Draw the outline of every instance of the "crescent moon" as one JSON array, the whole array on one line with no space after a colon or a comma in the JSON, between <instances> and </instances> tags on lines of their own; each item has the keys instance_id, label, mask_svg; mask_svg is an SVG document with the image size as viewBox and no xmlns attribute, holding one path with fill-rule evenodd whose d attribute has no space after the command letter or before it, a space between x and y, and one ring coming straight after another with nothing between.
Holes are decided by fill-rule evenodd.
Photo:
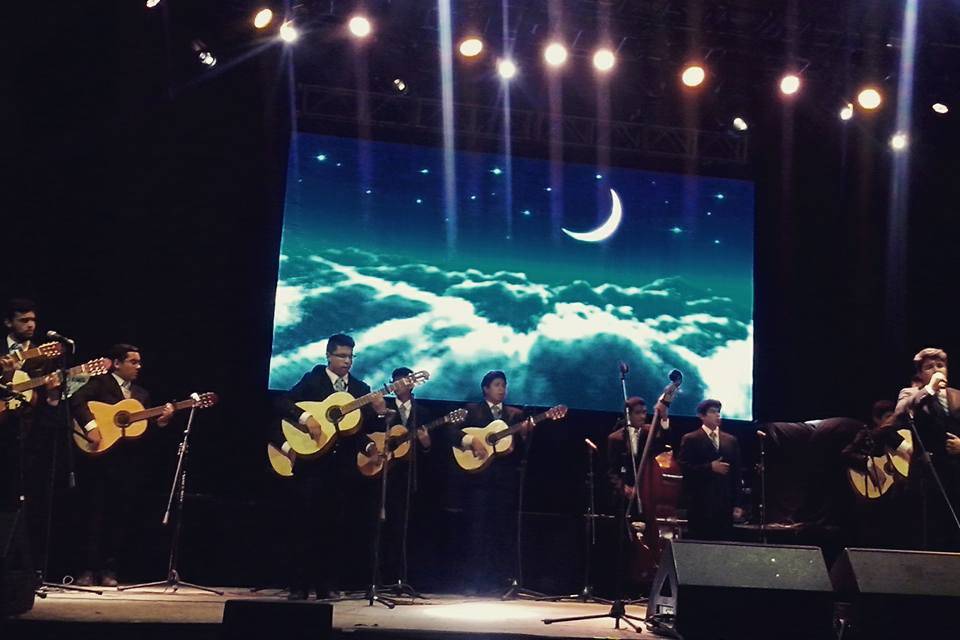
<instances>
[{"instance_id":1,"label":"crescent moon","mask_svg":"<svg viewBox=\"0 0 960 640\"><path fill-rule=\"evenodd\" d=\"M622 207L620 199L615 190L610 189L612 203L610 215L606 221L600 226L593 230L585 232L577 232L571 231L565 228L561 229L565 234L574 239L585 242L600 242L609 238L615 233L622 219Z\"/></svg>"}]
</instances>

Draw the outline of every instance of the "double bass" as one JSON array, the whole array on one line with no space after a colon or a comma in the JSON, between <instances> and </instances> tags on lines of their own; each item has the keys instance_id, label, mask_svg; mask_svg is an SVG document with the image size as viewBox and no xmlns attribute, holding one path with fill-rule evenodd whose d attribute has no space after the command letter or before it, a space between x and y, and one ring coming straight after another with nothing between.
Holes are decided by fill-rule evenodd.
<instances>
[{"instance_id":1,"label":"double bass","mask_svg":"<svg viewBox=\"0 0 960 640\"><path fill-rule=\"evenodd\" d=\"M635 496L639 503L639 511L642 523L635 550L633 573L638 581L645 584L652 581L658 568L664 545L664 541L673 535L674 529L665 529L663 522L676 521L682 486L682 471L670 448L654 457L651 452L651 445L662 432L669 428L669 407L682 383L683 377L679 370L673 369L668 376L669 381L656 403L652 420L635 468L637 492Z\"/></svg>"}]
</instances>

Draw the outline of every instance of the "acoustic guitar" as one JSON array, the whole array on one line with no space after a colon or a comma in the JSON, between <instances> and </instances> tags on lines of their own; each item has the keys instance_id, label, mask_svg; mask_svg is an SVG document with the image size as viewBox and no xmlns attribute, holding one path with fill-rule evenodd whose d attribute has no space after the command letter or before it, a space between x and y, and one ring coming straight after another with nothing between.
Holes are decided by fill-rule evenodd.
<instances>
[{"instance_id":1,"label":"acoustic guitar","mask_svg":"<svg viewBox=\"0 0 960 640\"><path fill-rule=\"evenodd\" d=\"M465 471L472 473L478 473L490 466L495 458L510 453L513 449L513 436L521 430L526 420L511 426L499 419L491 422L485 427L468 427L463 430L465 434L471 435L482 442L486 451L486 458L480 459L471 448L465 449L458 446L452 447L454 457L458 466ZM534 426L547 419L558 420L564 418L568 410L565 405L558 405L533 417L532 419Z\"/></svg>"},{"instance_id":2,"label":"acoustic guitar","mask_svg":"<svg viewBox=\"0 0 960 640\"><path fill-rule=\"evenodd\" d=\"M0 402L0 414L8 410L15 410L24 402L30 402L33 398L33 389L46 385L48 381L59 380L59 371L47 375L31 378L24 370L15 370L8 386L12 391L21 394L23 398L12 398ZM111 362L108 358L98 358L66 370L68 378L79 376L91 376L103 374L110 370Z\"/></svg>"},{"instance_id":3,"label":"acoustic guitar","mask_svg":"<svg viewBox=\"0 0 960 640\"><path fill-rule=\"evenodd\" d=\"M349 436L354 434L360 429L362 417L359 409L380 397L394 392L398 389L409 389L429 380L429 372L419 371L388 384L359 398L354 398L349 392L335 392L322 401L304 401L296 403L297 407L311 414L321 426L321 432L316 439L307 431L306 427L283 420L281 424L284 436L293 451L299 456L310 458L318 457L327 451L333 444L338 436Z\"/></svg>"},{"instance_id":4,"label":"acoustic guitar","mask_svg":"<svg viewBox=\"0 0 960 640\"><path fill-rule=\"evenodd\" d=\"M293 462L282 450L271 443L267 443L267 457L272 469L278 476L285 477L293 477Z\"/></svg>"},{"instance_id":5,"label":"acoustic guitar","mask_svg":"<svg viewBox=\"0 0 960 640\"><path fill-rule=\"evenodd\" d=\"M375 451L368 456L362 452L357 452L357 465L361 474L369 478L377 477L388 462L403 460L409 455L411 448L408 428L402 425L394 425L386 433L382 432L368 433L367 437L375 444ZM465 420L467 413L466 409L460 408L449 413L422 426L428 432L444 424L459 424Z\"/></svg>"},{"instance_id":6,"label":"acoustic guitar","mask_svg":"<svg viewBox=\"0 0 960 640\"><path fill-rule=\"evenodd\" d=\"M883 495L892 488L898 476L906 479L909 475L910 459L913 447L912 432L908 429L900 429L896 432L901 436L906 444L905 451L900 449L892 450L888 447L883 456L867 456L866 463L867 467L863 470L848 468L847 473L848 479L855 492L866 499L877 499Z\"/></svg>"},{"instance_id":7,"label":"acoustic guitar","mask_svg":"<svg viewBox=\"0 0 960 640\"><path fill-rule=\"evenodd\" d=\"M101 443L95 444L89 440L81 425L74 422L74 443L85 453L93 455L101 455L112 447L121 439L133 439L142 436L146 431L149 419L159 416L164 412L164 404L146 410L137 399L129 398L113 404L95 401L90 401L86 404L94 417L101 434ZM199 395L198 399L190 398L173 404L174 410L179 411L195 407L201 409L211 407L217 403L218 397L215 393L207 392Z\"/></svg>"}]
</instances>

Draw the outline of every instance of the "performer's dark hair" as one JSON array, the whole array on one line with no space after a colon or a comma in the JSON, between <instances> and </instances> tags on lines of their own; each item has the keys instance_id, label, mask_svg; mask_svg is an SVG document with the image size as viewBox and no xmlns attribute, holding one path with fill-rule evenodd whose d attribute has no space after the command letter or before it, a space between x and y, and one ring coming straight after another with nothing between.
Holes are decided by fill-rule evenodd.
<instances>
[{"instance_id":1,"label":"performer's dark hair","mask_svg":"<svg viewBox=\"0 0 960 640\"><path fill-rule=\"evenodd\" d=\"M494 370L486 373L482 379L481 384L481 389L484 390L489 387L492 382L498 378L503 380L505 385L507 384L507 379L504 371Z\"/></svg>"},{"instance_id":2,"label":"performer's dark hair","mask_svg":"<svg viewBox=\"0 0 960 640\"><path fill-rule=\"evenodd\" d=\"M32 300L24 298L12 298L7 301L5 306L4 317L7 320L13 320L15 315L19 314L23 314L31 311L36 312L37 308L36 303Z\"/></svg>"},{"instance_id":3,"label":"performer's dark hair","mask_svg":"<svg viewBox=\"0 0 960 640\"><path fill-rule=\"evenodd\" d=\"M879 400L874 403L872 407L872 417L875 421L881 419L885 414L894 412L896 408L895 403L889 400Z\"/></svg>"},{"instance_id":4,"label":"performer's dark hair","mask_svg":"<svg viewBox=\"0 0 960 640\"><path fill-rule=\"evenodd\" d=\"M700 402L697 406L696 411L697 415L706 415L710 409L716 409L719 411L721 410L722 406L721 402L715 399L707 399Z\"/></svg>"},{"instance_id":5,"label":"performer's dark hair","mask_svg":"<svg viewBox=\"0 0 960 640\"><path fill-rule=\"evenodd\" d=\"M400 367L395 369L392 373L392 380L395 381L404 378L413 374L413 372L410 368L406 367Z\"/></svg>"},{"instance_id":6,"label":"performer's dark hair","mask_svg":"<svg viewBox=\"0 0 960 640\"><path fill-rule=\"evenodd\" d=\"M334 334L329 337L327 342L326 351L329 354L334 353L337 348L343 346L353 349L355 345L353 338L345 334Z\"/></svg>"},{"instance_id":7,"label":"performer's dark hair","mask_svg":"<svg viewBox=\"0 0 960 640\"><path fill-rule=\"evenodd\" d=\"M625 402L625 407L632 412L634 408L638 406L642 406L646 407L646 403L644 399L638 396L633 396L628 398Z\"/></svg>"},{"instance_id":8,"label":"performer's dark hair","mask_svg":"<svg viewBox=\"0 0 960 640\"><path fill-rule=\"evenodd\" d=\"M139 354L140 350L139 348L133 345L124 343L119 343L111 346L108 351L108 357L113 360L122 362L126 360L129 352L135 352Z\"/></svg>"}]
</instances>

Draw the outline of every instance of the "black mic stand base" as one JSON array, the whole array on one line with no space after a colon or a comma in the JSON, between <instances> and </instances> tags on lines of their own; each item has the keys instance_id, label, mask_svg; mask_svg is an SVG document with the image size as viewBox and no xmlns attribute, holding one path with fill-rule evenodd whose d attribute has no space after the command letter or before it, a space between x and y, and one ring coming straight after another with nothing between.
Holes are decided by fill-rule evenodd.
<instances>
[{"instance_id":1,"label":"black mic stand base","mask_svg":"<svg viewBox=\"0 0 960 640\"><path fill-rule=\"evenodd\" d=\"M603 614L544 619L541 621L545 624L548 624L598 619L611 618L615 621L614 629L621 629L620 625L621 621L638 633L642 633L643 629L634 622L642 623L644 619L640 617L634 616L626 613L626 606L628 602L619 599L612 602L610 612Z\"/></svg>"},{"instance_id":2,"label":"black mic stand base","mask_svg":"<svg viewBox=\"0 0 960 640\"><path fill-rule=\"evenodd\" d=\"M36 596L42 599L47 597L51 591L65 591L83 593L89 593L97 595L103 595L103 590L92 587L85 587L45 581L41 581L34 590Z\"/></svg>"},{"instance_id":3,"label":"black mic stand base","mask_svg":"<svg viewBox=\"0 0 960 640\"><path fill-rule=\"evenodd\" d=\"M548 596L537 599L541 601L558 602L566 602L589 603L611 605L615 601L595 596L592 585L587 585L578 593L559 596ZM629 601L625 604L632 604L632 601Z\"/></svg>"},{"instance_id":4,"label":"black mic stand base","mask_svg":"<svg viewBox=\"0 0 960 640\"><path fill-rule=\"evenodd\" d=\"M402 580L398 580L398 581L389 585L384 587L383 591L389 592L391 596L400 597L409 597L413 599L427 599L422 595L410 584Z\"/></svg>"},{"instance_id":5,"label":"black mic stand base","mask_svg":"<svg viewBox=\"0 0 960 640\"><path fill-rule=\"evenodd\" d=\"M160 587L165 589L172 588L175 593L181 587L191 588L221 596L225 593L216 589L180 580L177 570L172 570L166 580L122 586L117 586L117 591L126 591L136 589Z\"/></svg>"},{"instance_id":6,"label":"black mic stand base","mask_svg":"<svg viewBox=\"0 0 960 640\"><path fill-rule=\"evenodd\" d=\"M549 598L547 594L526 588L521 585L517 579L512 579L508 588L500 597L501 600L511 600L522 599L541 600Z\"/></svg>"}]
</instances>

